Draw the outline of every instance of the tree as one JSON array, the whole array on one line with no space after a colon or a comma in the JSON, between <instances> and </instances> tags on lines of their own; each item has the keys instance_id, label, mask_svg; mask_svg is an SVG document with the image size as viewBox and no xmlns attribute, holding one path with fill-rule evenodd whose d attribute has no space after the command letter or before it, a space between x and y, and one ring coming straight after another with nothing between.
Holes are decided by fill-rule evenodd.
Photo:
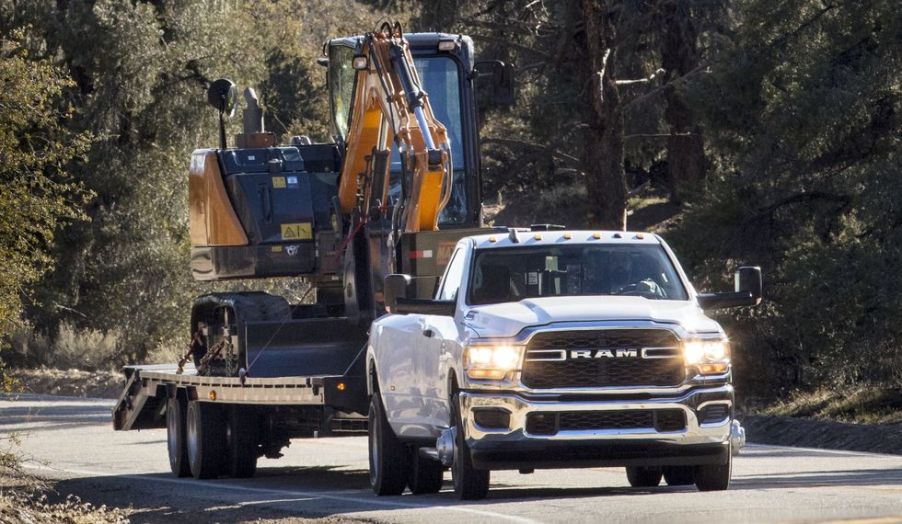
<instances>
[{"instance_id":1,"label":"tree","mask_svg":"<svg viewBox=\"0 0 902 524\"><path fill-rule=\"evenodd\" d=\"M63 71L44 60L33 57L23 46L29 35L29 28L22 28L0 39L0 164L0 260L4 261L0 274L0 332L7 333L22 322L22 299L28 295L27 288L53 267L54 261L50 253L56 228L68 221L81 217L76 206L84 194L66 173L66 166L86 149L88 135L68 132L64 126L70 115L68 106L60 95L70 84Z\"/></svg>"}]
</instances>

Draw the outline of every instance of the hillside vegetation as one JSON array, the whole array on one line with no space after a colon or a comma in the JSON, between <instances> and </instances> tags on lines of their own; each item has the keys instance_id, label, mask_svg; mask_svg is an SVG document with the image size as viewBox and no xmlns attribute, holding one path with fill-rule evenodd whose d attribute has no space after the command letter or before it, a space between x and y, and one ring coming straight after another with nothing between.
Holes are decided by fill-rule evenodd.
<instances>
[{"instance_id":1,"label":"hillside vegetation","mask_svg":"<svg viewBox=\"0 0 902 524\"><path fill-rule=\"evenodd\" d=\"M484 195L498 204L495 224L564 223L574 227L647 228L662 233L675 248L699 290L726 290L739 264L763 266L766 303L721 317L733 338L738 381L746 395L770 399L784 391L864 383L876 388L900 387L902 377L902 273L896 270L902 249L902 137L902 13L894 0L641 0L445 0L134 1L0 2L0 256L0 315L5 359L21 366L68 362L81 347L86 367L101 368L145 359L161 349L184 346L191 297L212 287L192 282L187 267L187 169L190 150L216 143L215 114L203 104L208 83L221 76L258 89L267 108L267 127L282 136L304 133L322 141L330 139L324 70L314 63L324 39L370 30L384 15L400 19L408 30L438 30L471 34L482 58L503 60L516 66L517 96L515 106L481 113ZM286 282L289 291L301 293L300 284Z\"/></svg>"}]
</instances>

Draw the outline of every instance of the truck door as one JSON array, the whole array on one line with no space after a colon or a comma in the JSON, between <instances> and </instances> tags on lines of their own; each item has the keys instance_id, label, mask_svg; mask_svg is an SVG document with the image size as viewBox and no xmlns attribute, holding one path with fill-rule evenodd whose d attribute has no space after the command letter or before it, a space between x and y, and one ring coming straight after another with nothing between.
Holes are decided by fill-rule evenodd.
<instances>
[{"instance_id":1,"label":"truck door","mask_svg":"<svg viewBox=\"0 0 902 524\"><path fill-rule=\"evenodd\" d=\"M416 358L418 385L418 395L422 402L422 418L421 423L431 434L436 435L444 428L448 426L448 387L447 365L442 365L443 358L450 358L452 346L458 343L459 338L455 321L453 316L434 315L424 315L424 342ZM467 258L465 249L459 248L453 253L445 274L435 298L439 300L457 300L463 277Z\"/></svg>"}]
</instances>

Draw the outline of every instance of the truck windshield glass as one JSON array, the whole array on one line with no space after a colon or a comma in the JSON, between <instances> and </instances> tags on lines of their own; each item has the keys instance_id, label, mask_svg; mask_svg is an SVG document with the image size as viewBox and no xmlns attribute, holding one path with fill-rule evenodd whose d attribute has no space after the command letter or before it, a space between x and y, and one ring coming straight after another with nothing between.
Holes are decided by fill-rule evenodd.
<instances>
[{"instance_id":1,"label":"truck windshield glass","mask_svg":"<svg viewBox=\"0 0 902 524\"><path fill-rule=\"evenodd\" d=\"M528 298L563 296L636 296L659 300L687 300L688 296L671 261L660 245L573 245L569 246L538 246L526 248L486 249L476 252L473 275L470 279L469 304L477 305L516 301Z\"/></svg>"},{"instance_id":2,"label":"truck windshield glass","mask_svg":"<svg viewBox=\"0 0 902 524\"><path fill-rule=\"evenodd\" d=\"M452 196L448 204L439 217L440 224L446 225L461 224L467 219L466 194L462 137L462 124L459 67L454 60L446 56L434 56L432 57L415 57L414 62L421 80L422 87L428 94L433 113L440 122L445 125L451 144L451 155L454 168ZM399 153L396 146L392 154L390 196L392 202L396 202L401 196L401 166Z\"/></svg>"}]
</instances>

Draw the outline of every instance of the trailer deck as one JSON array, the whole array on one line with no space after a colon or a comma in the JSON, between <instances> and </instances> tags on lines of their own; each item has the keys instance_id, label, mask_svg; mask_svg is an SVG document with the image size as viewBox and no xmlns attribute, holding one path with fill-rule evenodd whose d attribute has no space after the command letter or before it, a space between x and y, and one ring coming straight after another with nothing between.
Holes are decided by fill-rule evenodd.
<instances>
[{"instance_id":1,"label":"trailer deck","mask_svg":"<svg viewBox=\"0 0 902 524\"><path fill-rule=\"evenodd\" d=\"M126 378L125 386L113 410L113 424L115 430L128 430L166 427L165 410L167 400L183 388L189 400L225 404L246 404L260 406L328 406L353 410L359 404L361 395L366 396L365 381L356 377L344 375L326 375L299 377L275 377L271 378L198 376L192 364L186 365L183 373L179 373L175 364L125 366L123 370Z\"/></svg>"}]
</instances>

